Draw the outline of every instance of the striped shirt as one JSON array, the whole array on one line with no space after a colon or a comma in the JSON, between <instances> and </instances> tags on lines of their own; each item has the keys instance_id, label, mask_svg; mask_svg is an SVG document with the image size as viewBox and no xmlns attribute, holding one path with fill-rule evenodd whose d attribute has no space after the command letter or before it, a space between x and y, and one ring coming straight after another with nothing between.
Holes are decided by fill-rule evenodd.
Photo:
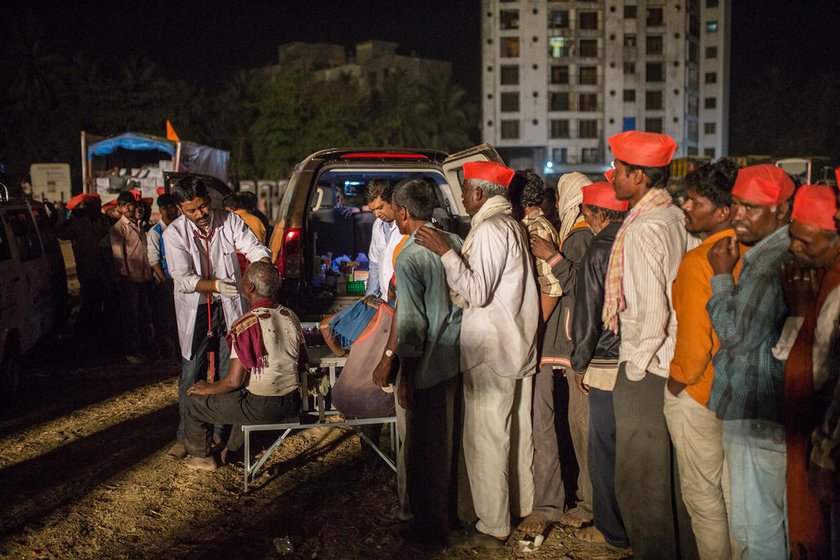
<instances>
[{"instance_id":1,"label":"striped shirt","mask_svg":"<svg viewBox=\"0 0 840 560\"><path fill-rule=\"evenodd\" d=\"M676 206L668 205L654 208L639 215L625 230L623 289L626 307L619 315L621 340L619 361L627 362L626 371L628 379L635 381L643 379L646 372L668 378L671 359L674 355L677 323L673 307L671 288L684 254L699 244L699 239L688 234L684 226L684 215Z\"/></svg>"},{"instance_id":2,"label":"striped shirt","mask_svg":"<svg viewBox=\"0 0 840 560\"><path fill-rule=\"evenodd\" d=\"M714 376L708 407L723 420L757 419L783 423L782 398L783 394L784 364L773 356L772 348L780 336L788 311L779 277L780 265L791 257L788 249L790 241L788 229L787 225L763 239L749 250L743 258L743 266L736 286L732 274L717 274L712 279L712 296L707 306L713 326L720 342L720 349L714 357Z\"/></svg>"}]
</instances>

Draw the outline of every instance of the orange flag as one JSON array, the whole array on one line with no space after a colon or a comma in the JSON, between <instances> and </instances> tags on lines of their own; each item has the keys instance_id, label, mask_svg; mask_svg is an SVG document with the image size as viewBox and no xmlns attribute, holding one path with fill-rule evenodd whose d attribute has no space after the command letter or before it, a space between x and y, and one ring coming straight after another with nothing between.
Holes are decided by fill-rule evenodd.
<instances>
[{"instance_id":1,"label":"orange flag","mask_svg":"<svg viewBox=\"0 0 840 560\"><path fill-rule=\"evenodd\" d=\"M173 141L181 141L170 121L167 118L166 123L166 139Z\"/></svg>"},{"instance_id":2,"label":"orange flag","mask_svg":"<svg viewBox=\"0 0 840 560\"><path fill-rule=\"evenodd\" d=\"M839 189L840 187L840 166L839 166L835 168L836 185Z\"/></svg>"}]
</instances>

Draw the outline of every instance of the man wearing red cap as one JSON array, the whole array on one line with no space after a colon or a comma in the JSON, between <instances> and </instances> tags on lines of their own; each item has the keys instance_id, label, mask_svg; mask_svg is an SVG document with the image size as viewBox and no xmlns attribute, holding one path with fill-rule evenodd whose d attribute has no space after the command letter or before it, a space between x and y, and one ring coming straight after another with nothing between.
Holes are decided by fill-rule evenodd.
<instances>
[{"instance_id":1,"label":"man wearing red cap","mask_svg":"<svg viewBox=\"0 0 840 560\"><path fill-rule=\"evenodd\" d=\"M785 267L783 285L791 316L788 320L780 342L774 350L779 359L785 360L784 404L787 454L787 504L788 528L792 551L795 558L821 558L829 556L829 533L818 495L809 492L807 486L807 470L810 435L822 419L828 400L824 394L831 394L838 371L829 369L830 344L835 322L840 312L840 242L833 216L837 210L834 190L827 186L804 185L795 195L790 230L790 250L794 255L796 263ZM786 343L794 340L792 348Z\"/></svg>"},{"instance_id":2,"label":"man wearing red cap","mask_svg":"<svg viewBox=\"0 0 840 560\"><path fill-rule=\"evenodd\" d=\"M617 199L629 201L630 210L613 244L605 285L605 297L602 317L607 328L621 334L619 368L613 392L613 401L616 419L616 494L636 559L657 558L694 558L697 552L682 500L672 500L674 486L671 444L663 411L665 386L675 345L676 323L670 288L684 254L699 242L685 231L683 213L674 205L666 187L669 176L669 163L677 145L668 135L629 131L608 138L615 159L613 182Z\"/></svg>"},{"instance_id":3,"label":"man wearing red cap","mask_svg":"<svg viewBox=\"0 0 840 560\"><path fill-rule=\"evenodd\" d=\"M82 330L94 331L102 323L104 299L106 271L97 246L107 236L111 225L108 219L101 211L101 201L98 194L84 193L68 201L67 209L73 211L66 221L64 212L58 212L59 220L56 227L59 239L71 240L77 275L80 283L80 295L82 300L76 325Z\"/></svg>"},{"instance_id":4,"label":"man wearing red cap","mask_svg":"<svg viewBox=\"0 0 840 560\"><path fill-rule=\"evenodd\" d=\"M713 163L703 164L686 176L686 199L681 206L685 216L685 227L691 234L702 234L706 236L702 244L684 256L672 288L673 301L678 325L674 356L671 362L664 411L679 467L682 496L691 518L700 558L727 560L731 557L728 516L726 507L729 497L728 477L724 476L723 423L706 406L711 388L714 371L712 360L719 346L706 307L712 293L711 281L713 272L708 260L708 252L718 240L734 238L735 232L731 225L731 192L739 168L727 158ZM736 264L735 280L740 269Z\"/></svg>"},{"instance_id":5,"label":"man wearing red cap","mask_svg":"<svg viewBox=\"0 0 840 560\"><path fill-rule=\"evenodd\" d=\"M615 494L615 436L616 426L612 395L618 368L620 339L617 333L605 328L601 316L604 297L604 285L611 249L629 206L628 201L619 201L611 184L603 182L582 187L582 212L590 229L595 235L580 265L577 282L571 332L573 347L570 362L574 375L576 391L586 393L588 400L588 418L587 465L592 487L592 504L594 527L586 527L576 532L576 537L587 542L605 542L615 547L626 548L630 546Z\"/></svg>"},{"instance_id":6,"label":"man wearing red cap","mask_svg":"<svg viewBox=\"0 0 840 560\"><path fill-rule=\"evenodd\" d=\"M532 375L536 373L539 300L525 230L512 216L507 193L514 171L503 165L491 162L469 162L464 165L463 205L471 218L471 230L466 238L460 256L434 229L423 227L415 233L416 242L441 256L454 303L464 309L460 341L465 409L463 443L469 482L478 521L474 528L456 540L456 546L467 548L501 548L509 535L511 507L522 518L531 512L534 492L532 470L533 452L531 424Z\"/></svg>"},{"instance_id":7,"label":"man wearing red cap","mask_svg":"<svg viewBox=\"0 0 840 560\"><path fill-rule=\"evenodd\" d=\"M785 518L785 475L786 467L782 405L783 364L771 352L779 337L788 312L778 272L782 262L788 260L790 201L795 189L793 182L781 169L767 163L740 169L732 193L732 223L738 239L720 239L711 249L708 258L714 273L712 280L712 294L707 307L720 347L714 358L714 374L708 406L723 422L724 452L729 469L731 488L730 533L744 555L763 559L788 558L787 528ZM741 260L742 268L736 284L732 273L740 258L739 242L749 248Z\"/></svg>"}]
</instances>

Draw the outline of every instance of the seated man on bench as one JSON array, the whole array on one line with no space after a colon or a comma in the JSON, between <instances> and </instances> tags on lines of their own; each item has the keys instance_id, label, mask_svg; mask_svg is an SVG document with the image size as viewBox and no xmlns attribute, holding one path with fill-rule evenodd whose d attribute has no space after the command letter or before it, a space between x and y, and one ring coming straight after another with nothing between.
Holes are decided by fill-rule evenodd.
<instances>
[{"instance_id":1,"label":"seated man on bench","mask_svg":"<svg viewBox=\"0 0 840 560\"><path fill-rule=\"evenodd\" d=\"M250 264L243 279L242 292L251 305L251 310L240 317L232 326L227 336L231 351L230 369L226 377L211 385L201 380L188 389L189 396L185 424L185 444L188 455L185 462L190 469L213 470L218 466L210 451L214 424L233 424L232 432L220 459L225 463L228 452L238 450L243 443L242 424L261 424L276 423L299 416L301 402L299 374L307 365L308 357L298 317L290 310L276 303L273 299L281 283L277 269L269 263L255 262Z\"/></svg>"}]
</instances>

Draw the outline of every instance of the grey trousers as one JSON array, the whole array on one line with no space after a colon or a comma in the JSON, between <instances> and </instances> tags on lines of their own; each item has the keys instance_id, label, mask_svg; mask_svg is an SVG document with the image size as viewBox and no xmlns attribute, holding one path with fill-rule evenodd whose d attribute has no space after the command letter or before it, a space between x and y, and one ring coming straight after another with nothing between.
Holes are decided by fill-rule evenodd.
<instances>
[{"instance_id":1,"label":"grey trousers","mask_svg":"<svg viewBox=\"0 0 840 560\"><path fill-rule=\"evenodd\" d=\"M569 386L569 397L568 416L569 426L579 470L577 496L579 500L576 506L578 517L587 521L591 520L593 516L592 508L593 490L588 465L589 415L589 398L577 386L574 372L567 370L565 376Z\"/></svg>"},{"instance_id":2,"label":"grey trousers","mask_svg":"<svg viewBox=\"0 0 840 560\"><path fill-rule=\"evenodd\" d=\"M635 560L697 559L698 553L689 517L680 492L676 463L663 411L666 379L648 372L641 381L629 381L626 375L626 361L620 364L613 395L613 402L616 420L616 471L615 478L616 496L634 555Z\"/></svg>"},{"instance_id":3,"label":"grey trousers","mask_svg":"<svg viewBox=\"0 0 840 560\"><path fill-rule=\"evenodd\" d=\"M565 493L559 456L558 439L555 423L554 373L551 364L542 366L535 377L535 382L532 407L534 454L534 503L533 512L541 515L550 521L557 521L563 514L565 499ZM559 411L560 415L565 411Z\"/></svg>"}]
</instances>

